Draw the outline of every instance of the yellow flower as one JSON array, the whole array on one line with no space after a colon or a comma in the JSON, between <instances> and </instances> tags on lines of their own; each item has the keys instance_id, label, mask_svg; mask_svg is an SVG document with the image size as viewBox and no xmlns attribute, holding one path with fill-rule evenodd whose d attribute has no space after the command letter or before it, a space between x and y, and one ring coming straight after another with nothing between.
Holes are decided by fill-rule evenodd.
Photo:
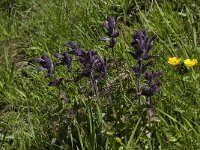
<instances>
[{"instance_id":1,"label":"yellow flower","mask_svg":"<svg viewBox=\"0 0 200 150\"><path fill-rule=\"evenodd\" d=\"M180 64L181 60L181 59L176 57L173 57L169 58L167 62L172 65L175 66L179 64Z\"/></svg>"},{"instance_id":2,"label":"yellow flower","mask_svg":"<svg viewBox=\"0 0 200 150\"><path fill-rule=\"evenodd\" d=\"M122 140L118 137L115 138L115 139L117 143L122 143Z\"/></svg>"},{"instance_id":3,"label":"yellow flower","mask_svg":"<svg viewBox=\"0 0 200 150\"><path fill-rule=\"evenodd\" d=\"M192 67L196 65L198 63L196 59L191 59L193 60L189 59L186 59L184 62L184 64L188 67Z\"/></svg>"}]
</instances>

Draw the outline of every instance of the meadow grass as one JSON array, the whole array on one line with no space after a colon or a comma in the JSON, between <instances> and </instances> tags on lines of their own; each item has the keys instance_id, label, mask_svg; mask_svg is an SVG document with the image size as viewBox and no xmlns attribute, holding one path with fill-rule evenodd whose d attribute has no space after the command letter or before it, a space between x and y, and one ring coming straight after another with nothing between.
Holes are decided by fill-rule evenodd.
<instances>
[{"instance_id":1,"label":"meadow grass","mask_svg":"<svg viewBox=\"0 0 200 150\"><path fill-rule=\"evenodd\" d=\"M129 150L138 149L161 149L166 150L173 149L200 149L200 99L199 64L193 68L184 68L183 72L167 63L168 58L175 56L183 60L189 58L199 60L200 48L200 2L189 0L163 0L159 1L153 0L142 1L136 0L99 0L95 1L89 0L63 0L57 1L49 0L31 1L21 0L16 1L10 0L1 0L0 5L0 109L0 149L114 149L125 149ZM115 47L116 58L120 61L117 68L112 66L105 84L99 90L99 96L93 96L86 80L81 80L80 84L84 90L80 94L75 83L63 83L60 88L48 86L49 79L43 79L44 73L35 71L38 66L33 58L40 56L44 53L55 61L54 53L68 50L63 44L67 41L76 41L83 49L95 49L101 57L105 56L112 58L112 51L105 48L105 43L100 41L99 38L105 36L105 30L103 24L107 16L113 16L117 19L120 36ZM127 51L134 51L130 44L132 40L132 35L137 29L142 30L147 29L150 35L156 34L157 38L154 42L152 53L159 56L151 70L162 70L162 88L153 98L154 108L158 121L151 123L146 122L146 117L138 112L138 104L131 89L135 88L134 76L130 68L136 63ZM60 66L57 71L57 76L69 79L73 76ZM78 63L74 62L74 71L78 67ZM70 102L66 96L66 92L70 98Z\"/></svg>"}]
</instances>

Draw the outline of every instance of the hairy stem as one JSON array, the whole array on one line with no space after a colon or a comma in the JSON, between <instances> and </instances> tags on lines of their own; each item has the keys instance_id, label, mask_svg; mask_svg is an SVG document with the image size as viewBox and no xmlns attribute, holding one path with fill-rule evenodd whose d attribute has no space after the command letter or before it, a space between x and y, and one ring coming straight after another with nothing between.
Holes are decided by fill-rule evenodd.
<instances>
[{"instance_id":1,"label":"hairy stem","mask_svg":"<svg viewBox=\"0 0 200 150\"><path fill-rule=\"evenodd\" d=\"M115 61L115 56L114 47L112 47L112 56Z\"/></svg>"},{"instance_id":2,"label":"hairy stem","mask_svg":"<svg viewBox=\"0 0 200 150\"><path fill-rule=\"evenodd\" d=\"M150 96L148 96L147 99L147 109L149 117L149 120L151 120L151 119L154 115L154 113L152 101L152 97Z\"/></svg>"},{"instance_id":3,"label":"hairy stem","mask_svg":"<svg viewBox=\"0 0 200 150\"><path fill-rule=\"evenodd\" d=\"M139 108L141 106L140 95L139 96L140 92L140 75L138 73L136 76L136 93L139 105Z\"/></svg>"},{"instance_id":4,"label":"hairy stem","mask_svg":"<svg viewBox=\"0 0 200 150\"><path fill-rule=\"evenodd\" d=\"M140 82L142 69L143 63L142 65L142 60L137 60L137 69L138 71L136 75L136 92L139 105L139 107L141 107L141 103L140 96L141 93L140 88Z\"/></svg>"}]
</instances>

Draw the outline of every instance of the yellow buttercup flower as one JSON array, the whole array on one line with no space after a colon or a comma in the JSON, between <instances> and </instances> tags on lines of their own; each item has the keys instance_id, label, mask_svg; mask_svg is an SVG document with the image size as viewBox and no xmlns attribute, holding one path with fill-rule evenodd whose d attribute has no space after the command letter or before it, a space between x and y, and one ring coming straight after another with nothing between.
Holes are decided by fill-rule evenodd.
<instances>
[{"instance_id":1,"label":"yellow buttercup flower","mask_svg":"<svg viewBox=\"0 0 200 150\"><path fill-rule=\"evenodd\" d=\"M184 62L184 64L188 67L192 67L194 66L199 62L195 59L190 60L192 59L186 59Z\"/></svg>"},{"instance_id":2,"label":"yellow buttercup flower","mask_svg":"<svg viewBox=\"0 0 200 150\"><path fill-rule=\"evenodd\" d=\"M172 65L175 66L181 63L181 59L176 57L172 57L167 59L169 60L167 62Z\"/></svg>"}]
</instances>

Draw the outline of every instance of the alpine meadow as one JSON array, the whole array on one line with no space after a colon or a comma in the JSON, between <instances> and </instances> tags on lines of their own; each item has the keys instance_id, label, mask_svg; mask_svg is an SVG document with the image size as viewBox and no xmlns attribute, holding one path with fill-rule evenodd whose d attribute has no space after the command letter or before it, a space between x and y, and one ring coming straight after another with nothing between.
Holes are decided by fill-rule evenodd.
<instances>
[{"instance_id":1,"label":"alpine meadow","mask_svg":"<svg viewBox=\"0 0 200 150\"><path fill-rule=\"evenodd\" d=\"M200 0L56 0L0 0L0 149L5 150L189 150L200 150Z\"/></svg>"}]
</instances>

